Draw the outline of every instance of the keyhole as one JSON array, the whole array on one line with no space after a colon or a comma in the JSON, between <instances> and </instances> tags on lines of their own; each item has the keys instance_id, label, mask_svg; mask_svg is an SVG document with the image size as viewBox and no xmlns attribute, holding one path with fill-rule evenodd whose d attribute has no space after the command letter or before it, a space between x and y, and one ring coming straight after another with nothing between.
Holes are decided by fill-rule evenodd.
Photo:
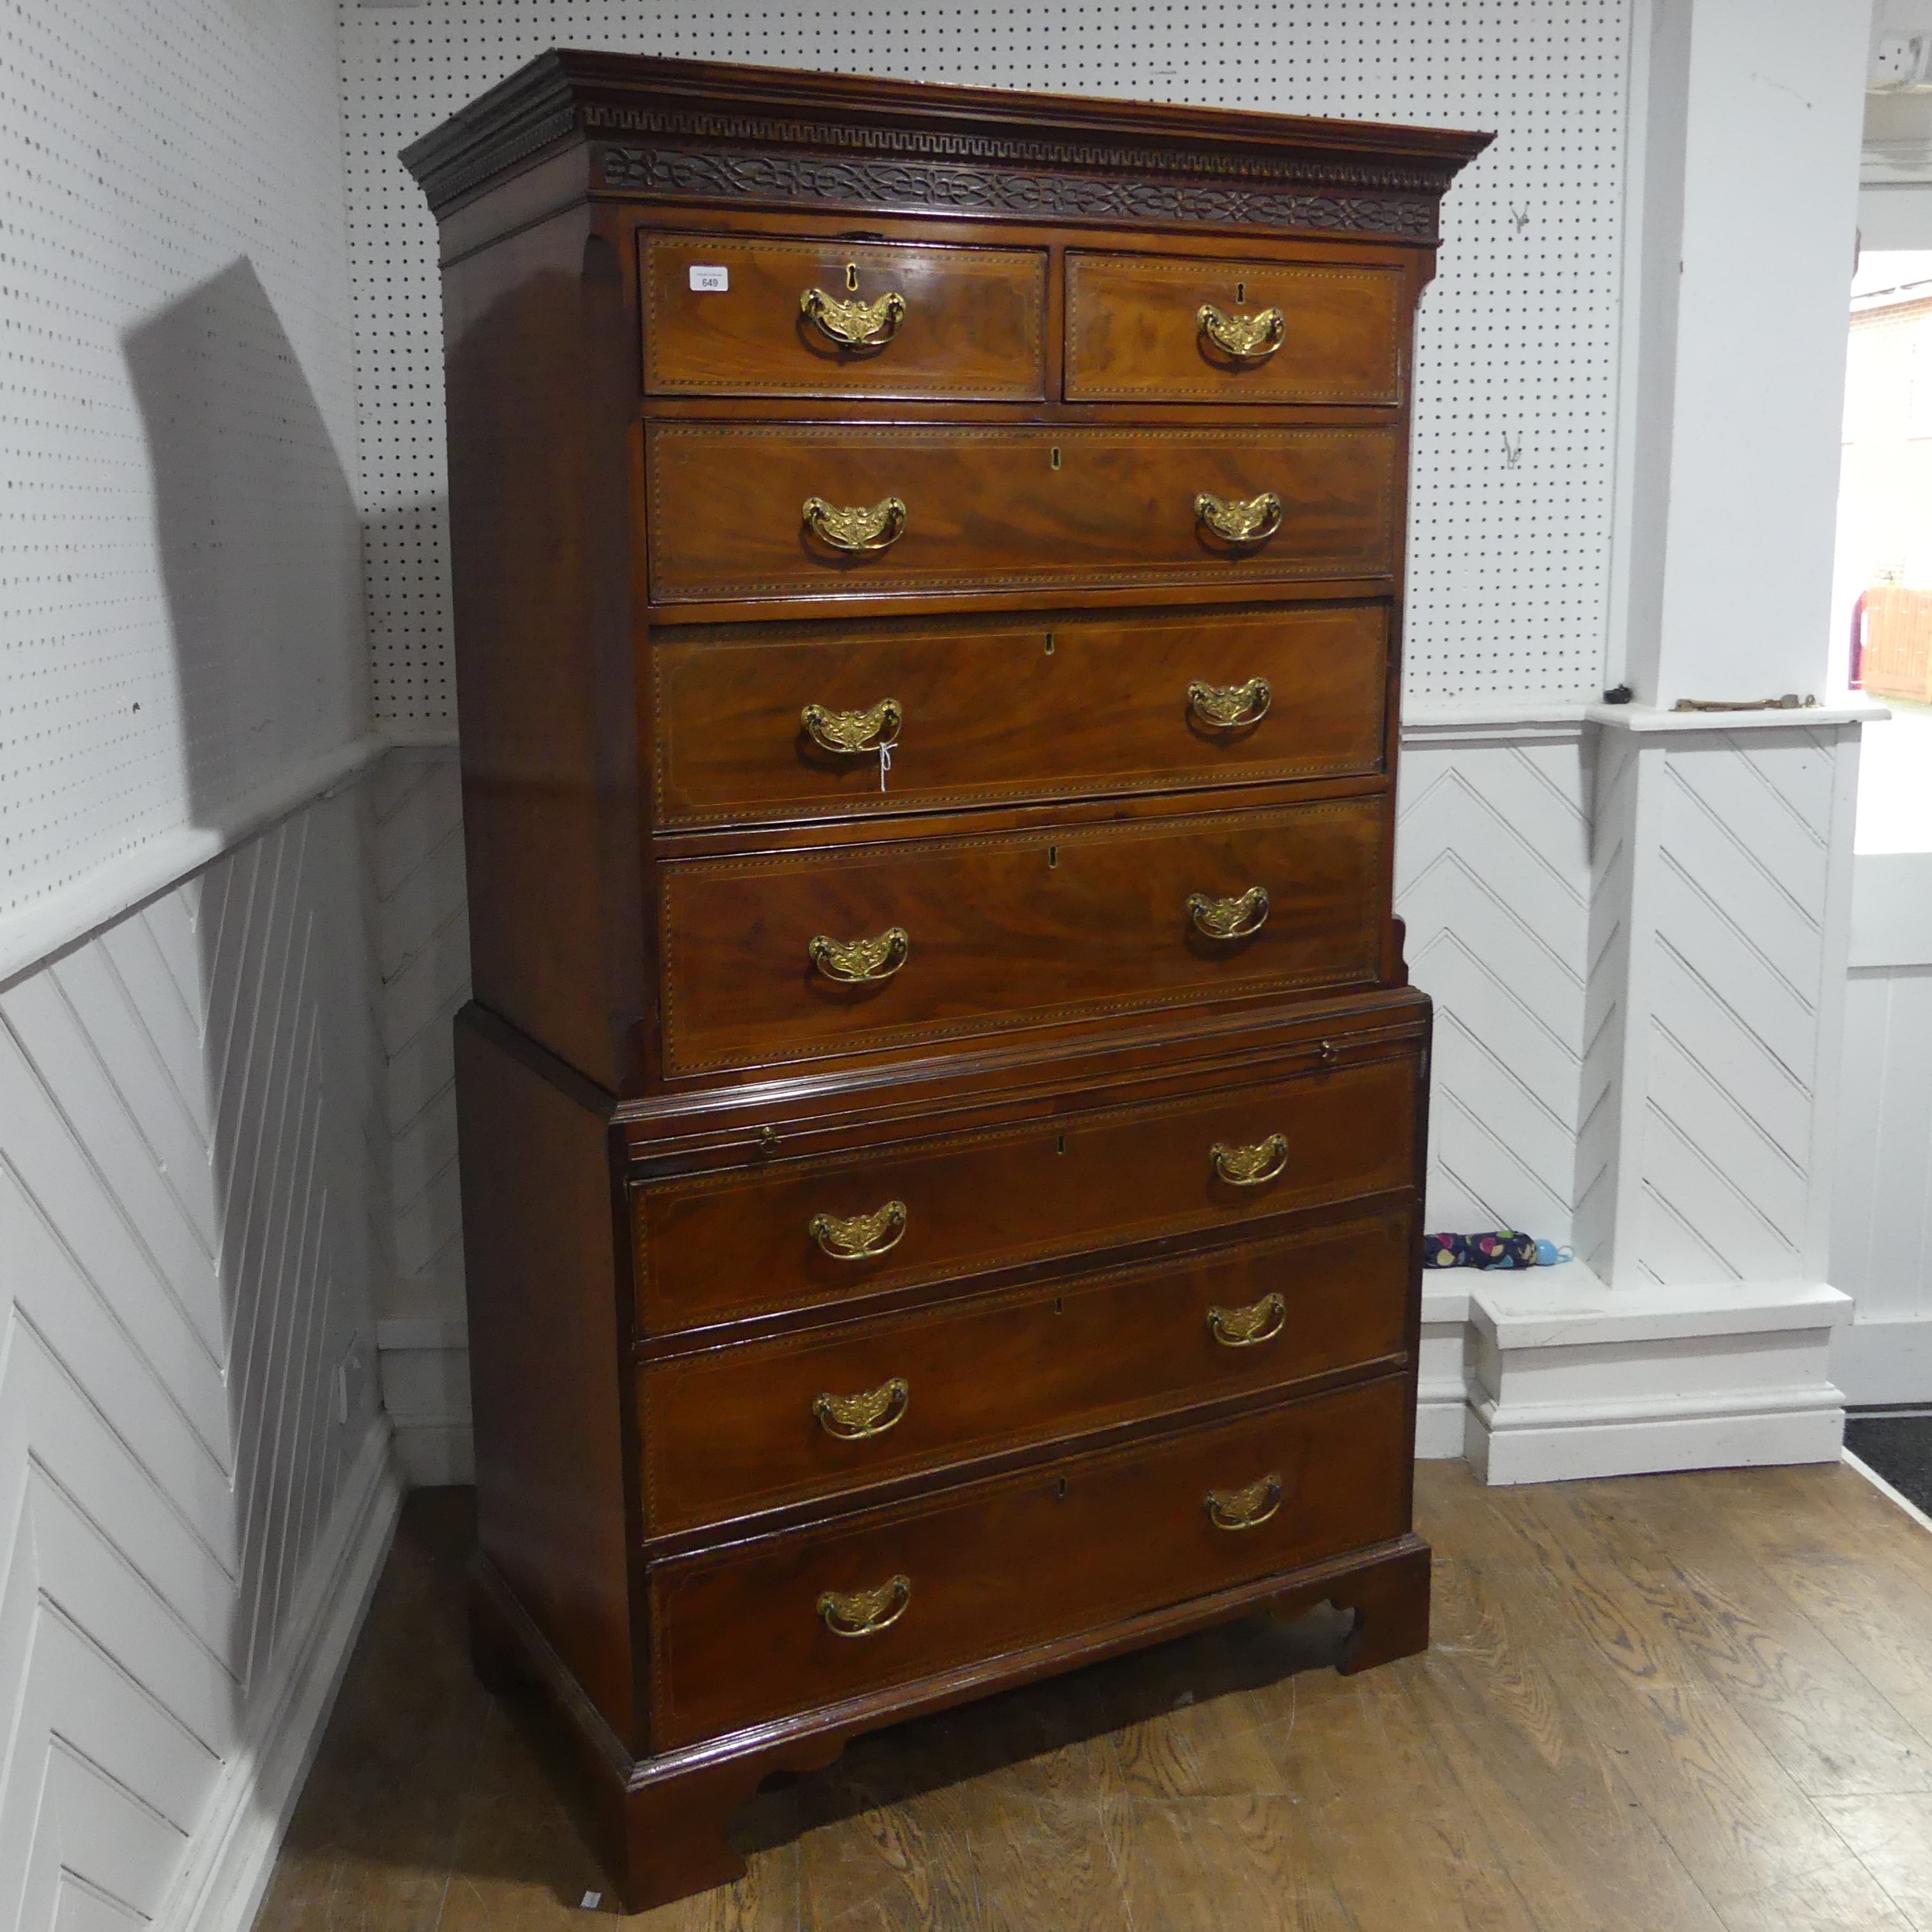
<instances>
[{"instance_id":1,"label":"keyhole","mask_svg":"<svg viewBox=\"0 0 1932 1932\"><path fill-rule=\"evenodd\" d=\"M855 292L859 287L859 269L855 262L849 262L845 265L845 286L849 292Z\"/></svg>"},{"instance_id":2,"label":"keyhole","mask_svg":"<svg viewBox=\"0 0 1932 1932\"><path fill-rule=\"evenodd\" d=\"M1058 849L1056 845L1049 845L1048 856L1049 869L1056 868L1058 862Z\"/></svg>"},{"instance_id":3,"label":"keyhole","mask_svg":"<svg viewBox=\"0 0 1932 1932\"><path fill-rule=\"evenodd\" d=\"M1063 1476L1057 1479L1056 1491L1056 1500L1064 1502L1069 1493L1069 1480Z\"/></svg>"},{"instance_id":4,"label":"keyhole","mask_svg":"<svg viewBox=\"0 0 1932 1932\"><path fill-rule=\"evenodd\" d=\"M1051 468L1058 471L1062 467L1062 451L1059 446L1053 446L1051 451Z\"/></svg>"},{"instance_id":5,"label":"keyhole","mask_svg":"<svg viewBox=\"0 0 1932 1932\"><path fill-rule=\"evenodd\" d=\"M1061 1155L1065 1155L1067 1151L1066 1135L1063 1133L1056 1136L1056 1152Z\"/></svg>"},{"instance_id":6,"label":"keyhole","mask_svg":"<svg viewBox=\"0 0 1932 1932\"><path fill-rule=\"evenodd\" d=\"M1056 648L1055 634L1047 633L1045 640L1045 654L1049 655L1054 655Z\"/></svg>"},{"instance_id":7,"label":"keyhole","mask_svg":"<svg viewBox=\"0 0 1932 1932\"><path fill-rule=\"evenodd\" d=\"M1056 1298L1053 1304L1053 1312L1057 1315L1063 1314L1063 1298Z\"/></svg>"},{"instance_id":8,"label":"keyhole","mask_svg":"<svg viewBox=\"0 0 1932 1932\"><path fill-rule=\"evenodd\" d=\"M1245 281L1237 282L1236 303L1245 304L1247 300Z\"/></svg>"}]
</instances>

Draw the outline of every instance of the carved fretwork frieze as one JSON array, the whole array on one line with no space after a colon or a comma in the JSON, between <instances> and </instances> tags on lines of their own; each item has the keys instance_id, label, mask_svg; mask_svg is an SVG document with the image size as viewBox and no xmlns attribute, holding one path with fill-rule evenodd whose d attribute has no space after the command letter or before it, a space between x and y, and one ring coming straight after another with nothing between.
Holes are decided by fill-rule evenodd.
<instances>
[{"instance_id":1,"label":"carved fretwork frieze","mask_svg":"<svg viewBox=\"0 0 1932 1932\"><path fill-rule=\"evenodd\" d=\"M599 144L601 179L607 188L665 196L811 202L926 213L957 213L1101 222L1146 220L1379 234L1427 242L1436 239L1436 186L1367 189L1325 182L1307 189L1168 178L1151 172L1121 176L976 165L939 159L717 148L678 148ZM1149 167L1168 165L1168 157L1145 156Z\"/></svg>"},{"instance_id":2,"label":"carved fretwork frieze","mask_svg":"<svg viewBox=\"0 0 1932 1932\"><path fill-rule=\"evenodd\" d=\"M1335 155L1313 157L1121 145L1113 142L1037 140L1009 131L967 134L957 130L782 120L764 116L590 104L582 110L582 124L590 133L639 134L816 152L852 150L905 160L931 159L1103 172L1232 177L1243 181L1443 192L1454 171L1445 166L1403 165L1385 160L1359 161Z\"/></svg>"}]
</instances>

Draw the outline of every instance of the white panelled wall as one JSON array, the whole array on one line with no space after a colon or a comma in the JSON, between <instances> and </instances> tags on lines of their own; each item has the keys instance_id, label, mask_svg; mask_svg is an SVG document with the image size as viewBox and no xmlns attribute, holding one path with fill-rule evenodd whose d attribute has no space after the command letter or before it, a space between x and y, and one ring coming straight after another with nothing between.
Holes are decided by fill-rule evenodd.
<instances>
[{"instance_id":1,"label":"white panelled wall","mask_svg":"<svg viewBox=\"0 0 1932 1932\"><path fill-rule=\"evenodd\" d=\"M467 995L467 931L447 611L440 334L432 225L396 150L543 48L570 44L1486 128L1499 138L1449 196L1442 274L1423 308L1397 893L1414 977L1439 1002L1430 1155L1432 1226L1520 1226L1576 1249L1562 1268L1427 1283L1422 1446L1509 1480L1835 1454L1842 1410L1827 1354L1856 1293L1837 1360L1861 1395L1932 1374L1932 1169L1923 1107L1931 946L1853 916L1850 818L1859 723L1842 711L1697 719L1660 705L1823 689L1845 286L1855 187L1866 0L1204 0L951 7L596 0L10 0L0 41L0 1929L244 1923L385 1547L399 1481L462 1480L470 1458L449 1022ZM1834 1155L1829 1129L1847 1056L1856 1128ZM1594 702L1628 675L1637 704Z\"/></svg>"},{"instance_id":2,"label":"white panelled wall","mask_svg":"<svg viewBox=\"0 0 1932 1932\"><path fill-rule=\"evenodd\" d=\"M352 779L368 764L342 157L335 22L326 0L9 0L0 27L0 1927L223 1932L246 1925L386 1544L400 1491L376 1394L371 1250L389 1224L371 1147L387 1151L372 968L366 811Z\"/></svg>"}]
</instances>

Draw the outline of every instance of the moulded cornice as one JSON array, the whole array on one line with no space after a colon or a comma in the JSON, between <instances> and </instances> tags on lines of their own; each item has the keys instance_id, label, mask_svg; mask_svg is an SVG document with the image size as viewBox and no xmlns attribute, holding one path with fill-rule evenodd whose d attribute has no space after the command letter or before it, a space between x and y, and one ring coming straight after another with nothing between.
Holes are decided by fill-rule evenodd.
<instances>
[{"instance_id":1,"label":"moulded cornice","mask_svg":"<svg viewBox=\"0 0 1932 1932\"><path fill-rule=\"evenodd\" d=\"M625 194L868 205L1042 219L1148 221L1335 230L1433 240L1440 195L1489 136L1127 101L1030 94L644 57L559 51L541 56L403 152L438 216L492 182L573 139L589 142L597 157L592 183Z\"/></svg>"}]
</instances>

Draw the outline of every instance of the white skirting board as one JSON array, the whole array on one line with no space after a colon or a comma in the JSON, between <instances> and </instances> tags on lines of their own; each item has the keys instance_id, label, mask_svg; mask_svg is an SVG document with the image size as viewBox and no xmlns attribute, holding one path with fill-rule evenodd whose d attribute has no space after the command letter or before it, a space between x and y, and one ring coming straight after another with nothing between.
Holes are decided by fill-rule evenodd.
<instances>
[{"instance_id":1,"label":"white skirting board","mask_svg":"<svg viewBox=\"0 0 1932 1932\"><path fill-rule=\"evenodd\" d=\"M254 1701L255 1722L225 1768L209 1811L155 1923L155 1932L248 1932L267 1889L287 1825L322 1734L392 1542L405 1485L392 1455L389 1427L380 1417L370 1429L342 1488L335 1523L311 1561L266 1684Z\"/></svg>"},{"instance_id":2,"label":"white skirting board","mask_svg":"<svg viewBox=\"0 0 1932 1932\"><path fill-rule=\"evenodd\" d=\"M1850 1316L1850 1298L1825 1283L1717 1284L1699 1288L1605 1291L1585 1269L1576 1265L1488 1278L1471 1291L1470 1370L1464 1451L1477 1475L1492 1486L1697 1468L1836 1461L1843 1445L1844 1396L1829 1375L1833 1335Z\"/></svg>"},{"instance_id":3,"label":"white skirting board","mask_svg":"<svg viewBox=\"0 0 1932 1932\"><path fill-rule=\"evenodd\" d=\"M1932 1315L1918 1315L1893 1318L1855 1319L1837 1331L1832 1355L1832 1380L1844 1391L1846 1401L1856 1407L1927 1403L1932 1396Z\"/></svg>"}]
</instances>

